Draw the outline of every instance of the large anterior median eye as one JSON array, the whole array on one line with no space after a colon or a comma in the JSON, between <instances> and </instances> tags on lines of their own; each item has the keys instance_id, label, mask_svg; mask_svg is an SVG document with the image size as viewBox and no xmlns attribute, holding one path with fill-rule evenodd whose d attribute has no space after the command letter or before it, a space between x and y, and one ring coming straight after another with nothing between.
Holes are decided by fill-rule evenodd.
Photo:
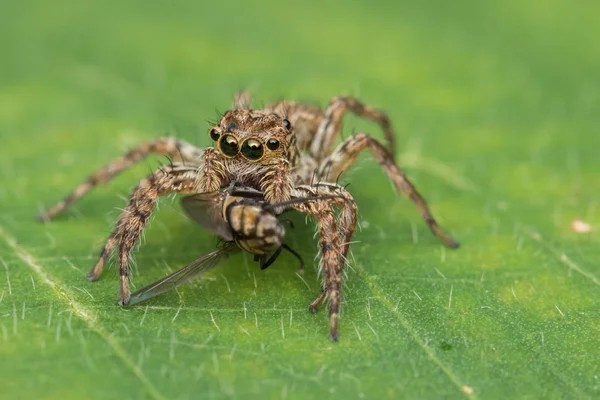
<instances>
[{"instance_id":1,"label":"large anterior median eye","mask_svg":"<svg viewBox=\"0 0 600 400\"><path fill-rule=\"evenodd\" d=\"M256 160L260 159L263 155L264 151L263 146L261 142L255 139L247 139L243 144L241 150L242 154L249 160Z\"/></svg>"},{"instance_id":2,"label":"large anterior median eye","mask_svg":"<svg viewBox=\"0 0 600 400\"><path fill-rule=\"evenodd\" d=\"M222 153L227 156L232 157L238 154L239 150L238 143L237 139L231 135L225 135L220 139L219 143L219 147Z\"/></svg>"}]
</instances>

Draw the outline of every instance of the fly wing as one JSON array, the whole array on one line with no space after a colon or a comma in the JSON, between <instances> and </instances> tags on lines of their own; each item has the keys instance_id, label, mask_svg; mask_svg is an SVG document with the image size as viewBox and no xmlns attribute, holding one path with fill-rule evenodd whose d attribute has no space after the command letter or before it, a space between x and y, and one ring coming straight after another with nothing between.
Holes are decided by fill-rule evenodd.
<instances>
[{"instance_id":1,"label":"fly wing","mask_svg":"<svg viewBox=\"0 0 600 400\"><path fill-rule=\"evenodd\" d=\"M200 193L187 196L182 198L181 202L182 206L188 217L199 224L205 229L226 241L234 240L228 223L223 219L222 210L226 195L226 193L219 191L213 191L215 192Z\"/></svg>"},{"instance_id":2,"label":"fly wing","mask_svg":"<svg viewBox=\"0 0 600 400\"><path fill-rule=\"evenodd\" d=\"M222 247L196 260L188 265L141 289L132 294L128 306L133 305L163 293L167 291L172 290L198 277L204 273L216 267L222 259L238 248L233 242L228 242Z\"/></svg>"}]
</instances>

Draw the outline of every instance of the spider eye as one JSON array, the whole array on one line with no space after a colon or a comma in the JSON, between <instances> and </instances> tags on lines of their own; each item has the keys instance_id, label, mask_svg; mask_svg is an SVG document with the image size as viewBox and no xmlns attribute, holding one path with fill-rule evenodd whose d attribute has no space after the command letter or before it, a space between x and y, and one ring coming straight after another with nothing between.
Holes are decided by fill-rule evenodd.
<instances>
[{"instance_id":1,"label":"spider eye","mask_svg":"<svg viewBox=\"0 0 600 400\"><path fill-rule=\"evenodd\" d=\"M291 129L291 124L289 120L285 119L282 122L284 126L287 130Z\"/></svg>"},{"instance_id":2,"label":"spider eye","mask_svg":"<svg viewBox=\"0 0 600 400\"><path fill-rule=\"evenodd\" d=\"M214 128L212 129L211 129L209 134L211 138L213 141L217 141L218 140L220 136L220 132Z\"/></svg>"},{"instance_id":3,"label":"spider eye","mask_svg":"<svg viewBox=\"0 0 600 400\"><path fill-rule=\"evenodd\" d=\"M247 139L243 144L241 150L242 154L249 160L258 160L263 156L264 152L263 146L261 142L255 139Z\"/></svg>"},{"instance_id":4,"label":"spider eye","mask_svg":"<svg viewBox=\"0 0 600 400\"><path fill-rule=\"evenodd\" d=\"M232 157L238 154L239 150L238 143L237 139L233 136L229 135L225 135L220 139L219 143L219 147L222 153L227 156Z\"/></svg>"},{"instance_id":5,"label":"spider eye","mask_svg":"<svg viewBox=\"0 0 600 400\"><path fill-rule=\"evenodd\" d=\"M280 144L278 140L274 139L269 139L266 144L267 147L271 150L276 150L278 149Z\"/></svg>"}]
</instances>

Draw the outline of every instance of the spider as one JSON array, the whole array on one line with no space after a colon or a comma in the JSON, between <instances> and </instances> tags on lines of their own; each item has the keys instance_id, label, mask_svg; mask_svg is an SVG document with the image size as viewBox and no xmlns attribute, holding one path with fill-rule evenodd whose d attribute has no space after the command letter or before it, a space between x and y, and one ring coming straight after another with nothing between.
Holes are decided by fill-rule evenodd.
<instances>
[{"instance_id":1,"label":"spider","mask_svg":"<svg viewBox=\"0 0 600 400\"><path fill-rule=\"evenodd\" d=\"M407 197L415 204L428 227L450 248L456 248L460 245L438 225L425 201L395 162L394 156L395 136L387 114L350 97L334 97L324 111L316 107L296 102L278 102L267 105L264 109L251 109L251 96L245 92L235 95L232 110L225 112L219 122L207 131L215 146L202 149L176 138L168 137L139 145L92 175L61 201L38 215L40 220L48 220L63 211L97 185L107 182L124 170L151 154L163 155L177 161L159 169L140 181L131 194L129 201L100 253L99 260L88 275L90 281L98 279L107 258L117 246L120 277L119 305L127 305L130 300L130 269L131 253L151 215L158 198L172 193L189 194L213 192L234 181L263 192L265 201L273 205L295 198L328 197L327 201L289 204L291 208L311 216L317 221L319 237L320 259L319 269L323 277L321 292L309 306L310 312L316 312L318 306L328 297L330 339L337 342L342 274L357 221L357 207L351 194L335 182L351 166L362 151L368 149L401 194ZM383 131L386 142L385 146L366 133L355 133L334 147L335 140L340 134L343 117L347 111L377 123ZM277 207L276 213L282 212L285 207ZM339 210L339 218L334 211Z\"/></svg>"}]
</instances>

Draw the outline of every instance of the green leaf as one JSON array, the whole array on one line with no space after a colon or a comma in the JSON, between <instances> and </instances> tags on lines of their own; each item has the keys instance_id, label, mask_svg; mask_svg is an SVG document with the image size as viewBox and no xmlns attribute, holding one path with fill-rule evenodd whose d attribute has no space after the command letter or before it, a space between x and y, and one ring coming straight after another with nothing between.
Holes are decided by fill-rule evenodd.
<instances>
[{"instance_id":1,"label":"green leaf","mask_svg":"<svg viewBox=\"0 0 600 400\"><path fill-rule=\"evenodd\" d=\"M13 398L277 398L597 398L600 394L600 263L598 199L600 195L600 58L597 2L542 1L381 3L265 2L218 3L122 2L113 4L68 1L7 2L0 16L0 324L0 397ZM281 98L325 103L333 96L349 93L388 112L398 134L400 164L427 199L440 223L463 243L459 251L447 250L429 233L411 202L396 195L378 165L367 154L342 178L357 200L362 228L354 237L352 262L345 279L339 344L329 342L327 312L309 313L307 307L320 291L316 267L299 276L295 258L285 254L266 271L260 271L248 255L235 255L195 283L124 310L116 304L118 282L113 263L97 283L85 279L132 185L165 160L149 159L81 200L64 216L46 225L33 220L36 212L58 200L91 173L136 144L170 133L203 147L209 145L207 121L229 106L234 93L244 87L253 91L258 104ZM215 249L216 240L182 215L178 202L164 199L136 255L135 285L139 288ZM318 253L312 227L299 216L288 239L308 262ZM375 126L350 115L345 120L345 136L353 130L382 135ZM574 221L589 223L591 233L576 232Z\"/></svg>"}]
</instances>

